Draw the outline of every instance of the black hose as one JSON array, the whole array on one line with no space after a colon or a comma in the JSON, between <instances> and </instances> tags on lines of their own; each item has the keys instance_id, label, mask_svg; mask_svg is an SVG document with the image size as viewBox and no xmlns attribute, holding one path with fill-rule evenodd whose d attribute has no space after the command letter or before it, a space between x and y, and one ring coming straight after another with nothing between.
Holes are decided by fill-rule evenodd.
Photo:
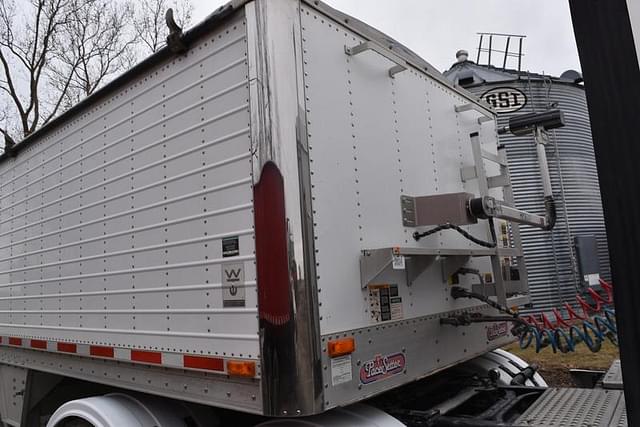
<instances>
[{"instance_id":1,"label":"black hose","mask_svg":"<svg viewBox=\"0 0 640 427\"><path fill-rule=\"evenodd\" d=\"M507 307L501 305L487 296L467 290L458 286L456 286L451 289L451 296L455 299L463 298L476 299L481 301L489 305L497 310L501 312L509 315L515 318L519 317L518 313L511 310Z\"/></svg>"},{"instance_id":2,"label":"black hose","mask_svg":"<svg viewBox=\"0 0 640 427\"><path fill-rule=\"evenodd\" d=\"M487 242L479 239L473 236L459 226L453 224L447 223L421 233L416 231L413 235L414 239L418 241L423 238L441 231L451 229L455 230L467 239L481 246L488 248L494 248L497 246L496 243Z\"/></svg>"},{"instance_id":3,"label":"black hose","mask_svg":"<svg viewBox=\"0 0 640 427\"><path fill-rule=\"evenodd\" d=\"M464 314L454 315L440 319L440 324L445 325L449 325L457 327L464 326L468 326L474 323L486 323L509 322L514 324L510 332L515 336L520 337L531 329L531 327L523 318L501 315L503 316L488 316L477 313L472 314L466 313Z\"/></svg>"},{"instance_id":4,"label":"black hose","mask_svg":"<svg viewBox=\"0 0 640 427\"><path fill-rule=\"evenodd\" d=\"M497 247L497 235L496 235L494 219L493 217L490 217L488 220L491 235L493 244L494 244L494 247Z\"/></svg>"},{"instance_id":5,"label":"black hose","mask_svg":"<svg viewBox=\"0 0 640 427\"><path fill-rule=\"evenodd\" d=\"M608 337L616 345L618 341L615 337L617 330L614 323L615 319L612 314L605 309L605 318L596 316L592 319L582 319L582 331L576 324L570 327L568 333L557 326L539 328L520 317L518 313L492 300L488 297L465 289L456 285L451 290L451 295L454 299L465 298L480 300L508 316L487 316L477 313L471 314L465 313L440 319L440 323L455 326L467 326L473 323L477 323L509 321L514 324L510 333L519 338L521 348L526 348L535 340L537 353L542 348L550 345L554 353L559 349L563 353L574 350L577 343L584 342L593 353L600 350L602 342ZM461 272L465 274L476 274L473 270Z\"/></svg>"},{"instance_id":6,"label":"black hose","mask_svg":"<svg viewBox=\"0 0 640 427\"><path fill-rule=\"evenodd\" d=\"M525 320L520 317L518 313L506 307L501 305L487 296L470 291L467 290L461 287L456 286L451 289L451 295L454 299L465 298L480 300L500 312L509 315L507 316L473 316L469 319L464 319L468 324L473 322L476 323L504 321L509 321L514 323L514 326L511 331L514 336L520 336L532 328Z\"/></svg>"}]
</instances>

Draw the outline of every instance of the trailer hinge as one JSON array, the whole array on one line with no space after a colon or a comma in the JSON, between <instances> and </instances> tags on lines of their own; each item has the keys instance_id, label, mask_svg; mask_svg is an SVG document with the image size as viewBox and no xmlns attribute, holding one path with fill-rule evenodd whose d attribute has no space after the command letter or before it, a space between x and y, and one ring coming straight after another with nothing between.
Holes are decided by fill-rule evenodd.
<instances>
[{"instance_id":1,"label":"trailer hinge","mask_svg":"<svg viewBox=\"0 0 640 427\"><path fill-rule=\"evenodd\" d=\"M169 29L169 34L167 37L167 45L172 52L179 54L185 53L188 49L188 48L183 39L183 31L181 27L175 22L173 14L173 9L169 8L166 13L165 17L167 25Z\"/></svg>"}]
</instances>

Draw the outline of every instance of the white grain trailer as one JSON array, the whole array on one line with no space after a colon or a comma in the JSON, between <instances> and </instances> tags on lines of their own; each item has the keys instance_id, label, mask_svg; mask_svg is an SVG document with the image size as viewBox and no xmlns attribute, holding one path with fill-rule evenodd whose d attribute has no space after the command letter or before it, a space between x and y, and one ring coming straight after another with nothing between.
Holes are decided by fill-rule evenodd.
<instances>
[{"instance_id":1,"label":"white grain trailer","mask_svg":"<svg viewBox=\"0 0 640 427\"><path fill-rule=\"evenodd\" d=\"M189 32L172 34L168 46L2 155L0 168L0 415L5 425L94 426L145 425L247 425L268 417L295 417L326 413L317 423L356 425L366 420L388 426L400 422L371 406L332 411L397 388L484 354L513 340L506 321L454 327L460 319L498 314L485 302L451 297L451 286L480 290L503 305L518 306L529 301L517 227L497 226L498 240L487 222L470 217L468 199L483 200L497 217L509 218L509 178L503 154L498 149L493 111L467 93L451 86L435 69L402 46L364 24L313 0L231 1ZM495 353L479 365L501 366L509 380L527 366L519 360ZM413 235L441 222L457 225L462 232L444 228L418 240ZM519 221L544 226L545 217L518 212Z\"/></svg>"}]
</instances>

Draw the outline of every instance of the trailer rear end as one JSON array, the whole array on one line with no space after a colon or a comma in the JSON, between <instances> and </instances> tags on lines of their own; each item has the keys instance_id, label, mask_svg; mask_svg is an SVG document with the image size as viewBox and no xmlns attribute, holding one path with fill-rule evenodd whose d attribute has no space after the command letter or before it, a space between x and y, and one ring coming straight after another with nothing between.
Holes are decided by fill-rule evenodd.
<instances>
[{"instance_id":1,"label":"trailer rear end","mask_svg":"<svg viewBox=\"0 0 640 427\"><path fill-rule=\"evenodd\" d=\"M323 348L324 404L330 407L358 400L420 378L500 346L513 339L506 324L454 328L440 325L440 319L460 311L491 314L494 310L483 303L455 300L450 295L453 279L466 286L479 282L477 277L454 275L459 267L475 269L490 283L503 272L492 270L491 258L501 251L480 246L452 230L439 232L417 242L412 235L419 228L407 225L407 208L402 203L404 197L467 193L481 194L480 178L463 181L462 170L476 167L471 134L477 134L480 148L488 156L498 157L495 125L491 111L445 83L428 65L409 62L389 47L392 42L377 38L370 40L358 28L330 18L322 11L303 5L301 15L306 118L314 228L314 241L318 294L319 327ZM355 342L355 352L341 357L332 357L330 344L350 338ZM491 240L487 222L464 226L470 235ZM500 164L482 159L488 175L500 175ZM489 193L503 199L502 188L493 188ZM443 199L441 206L429 205L429 210L446 209ZM474 105L472 110L456 112L463 105ZM517 255L519 248L503 249ZM526 297L526 285L519 294Z\"/></svg>"},{"instance_id":2,"label":"trailer rear end","mask_svg":"<svg viewBox=\"0 0 640 427\"><path fill-rule=\"evenodd\" d=\"M509 172L503 150L498 147L494 112L471 95L451 85L427 62L378 31L315 0L232 1L166 48L0 157L0 372L38 395L48 395L62 378L251 414L280 417L309 416L368 399L477 357L514 340L508 321L495 321L495 304L511 307L528 303L528 290L517 222L543 225L544 218L508 209L512 199ZM3 422L21 426L23 396L3 385L0 395ZM469 211L470 199L497 201L503 220L478 220ZM482 293L485 301L452 297L453 286ZM455 321L494 318L455 328Z\"/></svg>"}]
</instances>

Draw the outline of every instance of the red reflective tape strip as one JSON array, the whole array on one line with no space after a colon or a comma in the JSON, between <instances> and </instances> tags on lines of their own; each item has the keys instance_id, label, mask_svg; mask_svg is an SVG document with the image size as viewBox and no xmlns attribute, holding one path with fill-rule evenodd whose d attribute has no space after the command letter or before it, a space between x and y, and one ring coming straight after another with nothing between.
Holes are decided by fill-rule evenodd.
<instances>
[{"instance_id":1,"label":"red reflective tape strip","mask_svg":"<svg viewBox=\"0 0 640 427\"><path fill-rule=\"evenodd\" d=\"M222 358L189 355L183 355L183 367L186 368L225 372L224 368L225 364ZM133 361L154 364L162 364L162 352L139 350L130 350L130 359ZM91 345L89 348L89 355L94 357L115 358L115 349L112 347ZM77 344L73 343L56 342L56 350L59 352L72 353L77 354ZM48 350L48 342L45 340L30 339L29 341L29 347L36 349ZM9 345L18 346L22 346L24 339L17 337L8 337L8 341ZM0 343L2 343L4 338L0 336Z\"/></svg>"},{"instance_id":2,"label":"red reflective tape strip","mask_svg":"<svg viewBox=\"0 0 640 427\"><path fill-rule=\"evenodd\" d=\"M77 345L73 343L68 343L58 342L57 345L57 351L61 352L72 353L76 353L77 351Z\"/></svg>"},{"instance_id":3,"label":"red reflective tape strip","mask_svg":"<svg viewBox=\"0 0 640 427\"><path fill-rule=\"evenodd\" d=\"M33 340L33 338L30 342L30 346L31 348L42 349L47 349L47 341L41 340Z\"/></svg>"},{"instance_id":4,"label":"red reflective tape strip","mask_svg":"<svg viewBox=\"0 0 640 427\"><path fill-rule=\"evenodd\" d=\"M224 371L224 360L219 358L202 357L198 356L184 355L183 358L183 366L186 368L190 368L207 370L220 371Z\"/></svg>"},{"instance_id":5,"label":"red reflective tape strip","mask_svg":"<svg viewBox=\"0 0 640 427\"><path fill-rule=\"evenodd\" d=\"M114 358L114 351L113 347L95 346L90 346L90 354L91 356L95 356L109 358Z\"/></svg>"},{"instance_id":6,"label":"red reflective tape strip","mask_svg":"<svg viewBox=\"0 0 640 427\"><path fill-rule=\"evenodd\" d=\"M162 357L160 352L149 351L135 350L131 350L131 360L134 361L149 363L157 364L161 364Z\"/></svg>"}]
</instances>

